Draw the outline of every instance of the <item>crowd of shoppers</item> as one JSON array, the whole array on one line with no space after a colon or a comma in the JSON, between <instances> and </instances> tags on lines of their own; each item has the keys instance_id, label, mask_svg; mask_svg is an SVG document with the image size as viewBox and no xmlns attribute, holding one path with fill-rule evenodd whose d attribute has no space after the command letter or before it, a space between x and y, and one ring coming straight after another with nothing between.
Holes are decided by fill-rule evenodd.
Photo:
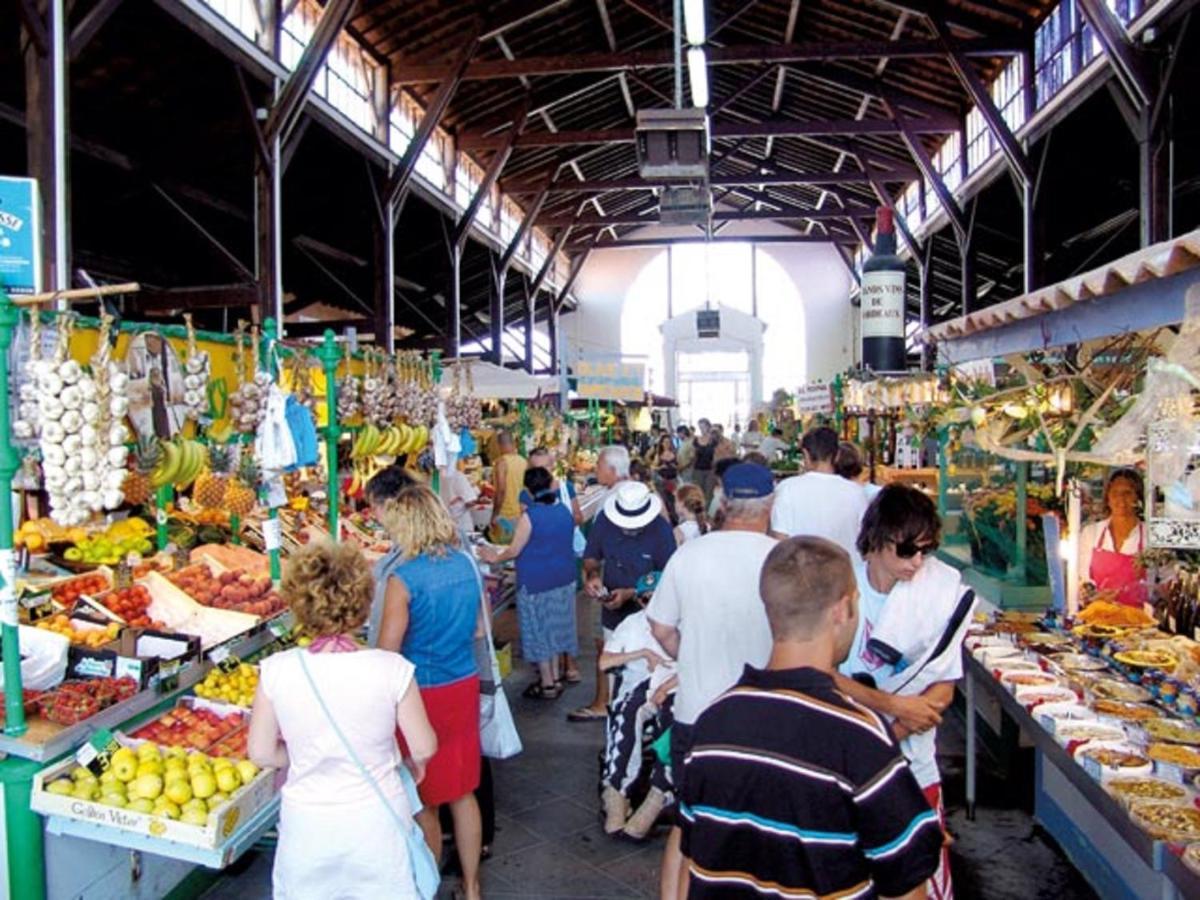
<instances>
[{"instance_id":1,"label":"crowd of shoppers","mask_svg":"<svg viewBox=\"0 0 1200 900\"><path fill-rule=\"evenodd\" d=\"M623 446L607 446L598 454L596 479L605 493L589 523L569 479L555 478L553 454L541 447L521 458L510 435L498 434L493 472L497 495L487 543L475 550L483 564L514 562L522 655L538 672L523 694L552 701L577 679L579 597L593 610L598 627L596 695L569 720L606 722L599 789L605 832L644 841L669 809L674 811L661 866L662 897L858 895L951 898L935 733L962 672L959 650L974 601L954 570L934 558L941 526L933 502L912 487L864 485L861 454L829 428L814 428L800 441L807 471L777 484L766 462L777 452L755 423L735 442L702 419L696 434L663 435L640 470ZM481 756L477 647L488 612L455 487L436 493L410 473L394 467L371 479L366 499L393 542L372 569L349 548L316 544L291 557L283 588L314 643L267 660L251 724L250 753L263 764L289 765L274 883L278 896L315 896L348 877L404 897L414 879L413 846L394 824L414 818L434 855L442 854L442 813L447 813L468 899L479 897L485 825L476 796L491 792ZM370 651L352 637L365 625Z\"/></svg>"}]
</instances>

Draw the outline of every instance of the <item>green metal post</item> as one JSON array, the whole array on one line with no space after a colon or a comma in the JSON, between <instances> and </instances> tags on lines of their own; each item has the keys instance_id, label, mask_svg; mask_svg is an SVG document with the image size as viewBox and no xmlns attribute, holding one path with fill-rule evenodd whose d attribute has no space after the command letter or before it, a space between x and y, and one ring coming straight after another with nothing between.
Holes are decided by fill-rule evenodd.
<instances>
[{"instance_id":1,"label":"green metal post","mask_svg":"<svg viewBox=\"0 0 1200 900\"><path fill-rule=\"evenodd\" d=\"M337 446L341 432L337 415L337 369L340 357L333 330L327 329L324 333L323 341L316 354L322 364L326 385L326 415L327 421L324 433L327 464L328 524L331 536L335 541L339 539L338 526L338 509L339 491L337 457Z\"/></svg>"},{"instance_id":2,"label":"green metal post","mask_svg":"<svg viewBox=\"0 0 1200 900\"><path fill-rule=\"evenodd\" d=\"M268 318L264 321L260 341L259 364L260 371L269 373L273 379L278 377L273 365L273 351L278 332L276 321L272 318ZM281 581L281 562L279 545L269 548L269 556L270 576L275 585ZM272 522L277 523L279 517L277 508L268 504L268 516ZM262 497L266 499L266 493L265 486L262 491Z\"/></svg>"},{"instance_id":3,"label":"green metal post","mask_svg":"<svg viewBox=\"0 0 1200 900\"><path fill-rule=\"evenodd\" d=\"M1027 538L1027 487L1029 468L1029 462L1017 462L1016 467L1016 539L1015 558L1009 570L1010 579L1024 585L1027 579L1027 563L1028 557Z\"/></svg>"},{"instance_id":4,"label":"green metal post","mask_svg":"<svg viewBox=\"0 0 1200 900\"><path fill-rule=\"evenodd\" d=\"M843 382L842 377L840 374L834 378L832 385L834 407L835 429L844 440L846 436L843 431L844 424L843 395Z\"/></svg>"},{"instance_id":5,"label":"green metal post","mask_svg":"<svg viewBox=\"0 0 1200 900\"><path fill-rule=\"evenodd\" d=\"M948 464L950 439L948 426L939 426L937 430L938 440L938 515L944 522L947 516L948 510L949 462Z\"/></svg>"},{"instance_id":6,"label":"green metal post","mask_svg":"<svg viewBox=\"0 0 1200 900\"><path fill-rule=\"evenodd\" d=\"M2 628L3 663L5 679L5 734L22 735L26 729L22 698L15 561L13 549L12 480L20 461L11 442L9 398L9 356L14 330L19 320L19 311L0 287L0 621Z\"/></svg>"},{"instance_id":7,"label":"green metal post","mask_svg":"<svg viewBox=\"0 0 1200 900\"><path fill-rule=\"evenodd\" d=\"M167 507L173 499L173 489L171 485L164 485L156 489L155 496L155 512L157 547L159 551L164 550L169 542L168 533L168 520Z\"/></svg>"},{"instance_id":8,"label":"green metal post","mask_svg":"<svg viewBox=\"0 0 1200 900\"><path fill-rule=\"evenodd\" d=\"M4 849L7 872L7 896L13 900L43 900L46 896L46 884L43 819L30 809L33 776L43 767L44 763L9 757L0 761L0 788L3 792L3 805L6 845Z\"/></svg>"}]
</instances>

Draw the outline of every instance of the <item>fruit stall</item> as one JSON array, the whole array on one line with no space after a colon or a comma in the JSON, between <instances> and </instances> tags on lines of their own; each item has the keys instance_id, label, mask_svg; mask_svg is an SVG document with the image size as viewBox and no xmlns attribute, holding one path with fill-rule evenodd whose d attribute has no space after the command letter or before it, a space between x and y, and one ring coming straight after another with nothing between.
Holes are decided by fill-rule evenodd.
<instances>
[{"instance_id":1,"label":"fruit stall","mask_svg":"<svg viewBox=\"0 0 1200 900\"><path fill-rule=\"evenodd\" d=\"M271 832L277 819L280 773L256 768L245 751L249 717L262 657L306 641L277 588L288 551L317 539L353 540L371 555L387 548L387 538L361 510L364 484L380 469L397 463L431 473L469 448L481 423L480 405L461 376L441 385L438 359L414 353L351 352L328 331L320 344L286 343L269 320L260 329L241 323L233 334L201 333L192 328L85 319L68 310L74 294L43 298L12 299L0 296L0 494L11 493L14 502L0 504L0 614L3 660L0 779L4 808L4 897L154 897L195 894L208 872L225 867ZM135 284L99 289L99 293L136 290Z\"/></svg>"}]
</instances>

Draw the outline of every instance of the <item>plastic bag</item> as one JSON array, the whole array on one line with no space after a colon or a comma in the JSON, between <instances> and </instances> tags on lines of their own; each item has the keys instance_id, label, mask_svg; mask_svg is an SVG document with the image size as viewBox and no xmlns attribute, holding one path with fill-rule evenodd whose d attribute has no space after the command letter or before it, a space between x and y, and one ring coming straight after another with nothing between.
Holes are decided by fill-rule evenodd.
<instances>
[{"instance_id":1,"label":"plastic bag","mask_svg":"<svg viewBox=\"0 0 1200 900\"><path fill-rule=\"evenodd\" d=\"M296 463L297 457L296 449L286 417L286 397L275 384L269 390L266 406L266 414L258 429L255 441L255 455L264 470L275 473L285 471Z\"/></svg>"},{"instance_id":2,"label":"plastic bag","mask_svg":"<svg viewBox=\"0 0 1200 900\"><path fill-rule=\"evenodd\" d=\"M18 635L21 657L21 677L23 689L42 691L55 687L62 682L66 672L68 651L71 642L64 636L47 630L20 625ZM0 690L4 690L4 674L0 666Z\"/></svg>"}]
</instances>

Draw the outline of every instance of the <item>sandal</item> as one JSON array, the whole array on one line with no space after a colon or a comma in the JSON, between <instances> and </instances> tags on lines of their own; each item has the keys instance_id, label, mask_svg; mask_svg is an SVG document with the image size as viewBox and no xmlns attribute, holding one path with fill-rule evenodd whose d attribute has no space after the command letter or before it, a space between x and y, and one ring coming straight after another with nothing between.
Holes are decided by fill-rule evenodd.
<instances>
[{"instance_id":1,"label":"sandal","mask_svg":"<svg viewBox=\"0 0 1200 900\"><path fill-rule=\"evenodd\" d=\"M560 696L562 689L558 685L548 686L544 685L539 682L533 682L522 692L522 696L531 699L551 700L556 699Z\"/></svg>"},{"instance_id":2,"label":"sandal","mask_svg":"<svg viewBox=\"0 0 1200 900\"><path fill-rule=\"evenodd\" d=\"M598 711L586 706L570 712L567 716L568 722L578 723L594 721L604 721L607 717L607 711Z\"/></svg>"},{"instance_id":3,"label":"sandal","mask_svg":"<svg viewBox=\"0 0 1200 900\"><path fill-rule=\"evenodd\" d=\"M577 670L569 670L562 675L562 680L569 684L579 684L582 680L581 673Z\"/></svg>"}]
</instances>

